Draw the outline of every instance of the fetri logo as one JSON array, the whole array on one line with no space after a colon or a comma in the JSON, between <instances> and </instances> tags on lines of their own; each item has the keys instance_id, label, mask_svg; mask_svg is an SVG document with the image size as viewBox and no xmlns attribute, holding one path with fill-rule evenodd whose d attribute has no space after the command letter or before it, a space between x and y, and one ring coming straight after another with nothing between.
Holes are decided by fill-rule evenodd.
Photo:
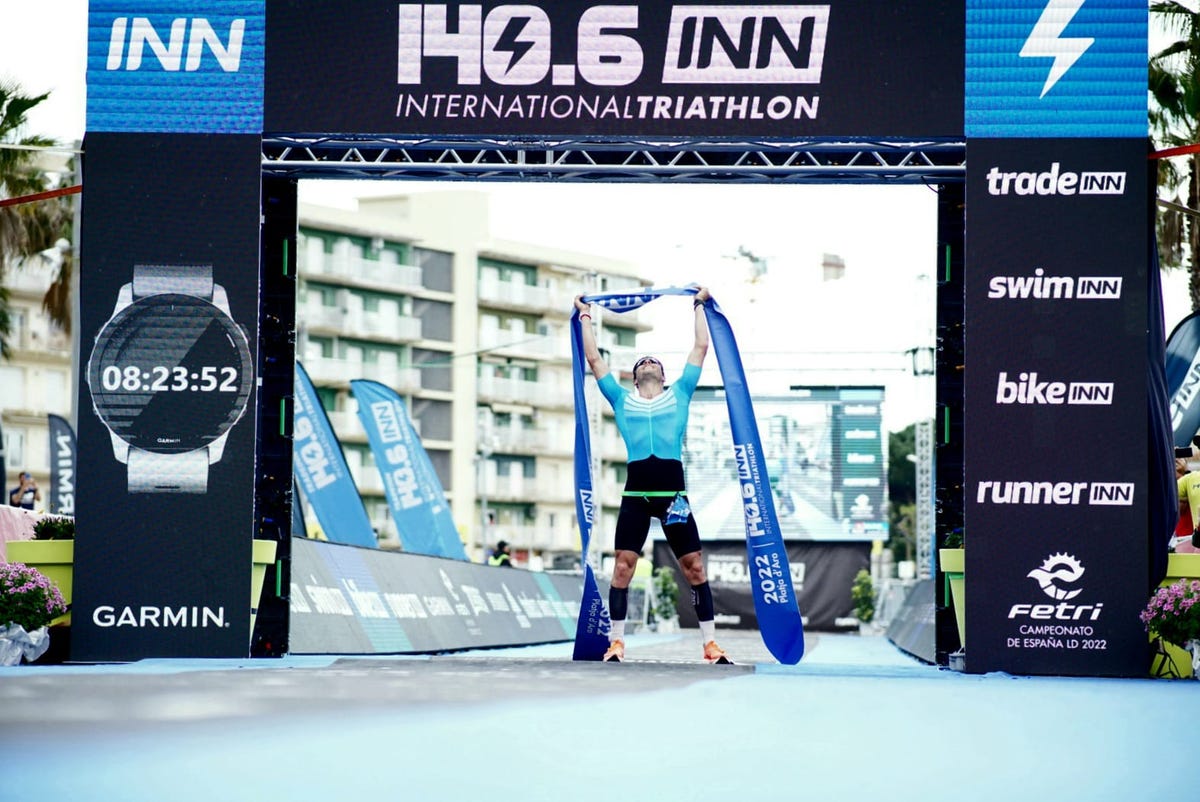
<instances>
[{"instance_id":1,"label":"fetri logo","mask_svg":"<svg viewBox=\"0 0 1200 802\"><path fill-rule=\"evenodd\" d=\"M1113 404L1114 384L1110 382L1074 382L1040 381L1037 372L1020 372L1012 381L1006 372L999 372L995 403L1003 405L1015 404L1022 405L1109 405Z\"/></svg>"},{"instance_id":2,"label":"fetri logo","mask_svg":"<svg viewBox=\"0 0 1200 802\"><path fill-rule=\"evenodd\" d=\"M1126 172L1081 172L1063 171L1059 162L1053 162L1049 170L1041 172L1006 172L996 165L992 167L986 176L989 195L1006 196L1012 194L1020 196L1037 195L1041 196L1060 195L1069 196L1078 194L1111 195L1121 195L1125 194Z\"/></svg>"},{"instance_id":3,"label":"fetri logo","mask_svg":"<svg viewBox=\"0 0 1200 802\"><path fill-rule=\"evenodd\" d=\"M1008 615L1008 619L1020 619L1070 621L1098 621L1102 613L1103 603L1079 605L1067 603L1082 592L1082 588L1070 587L1084 575L1084 568L1074 556L1063 553L1056 553L1047 557L1039 567L1029 572L1026 576L1036 581L1042 591L1057 603L1037 604L1019 603L1011 606ZM1091 634L1091 628L1063 630L1023 630L1025 634L1039 633L1048 635L1069 634Z\"/></svg>"}]
</instances>

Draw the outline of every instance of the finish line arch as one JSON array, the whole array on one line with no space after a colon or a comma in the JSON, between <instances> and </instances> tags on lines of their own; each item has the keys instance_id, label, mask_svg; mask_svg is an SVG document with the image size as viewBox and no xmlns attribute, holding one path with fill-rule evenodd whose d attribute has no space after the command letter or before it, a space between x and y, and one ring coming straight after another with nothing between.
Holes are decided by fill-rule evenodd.
<instances>
[{"instance_id":1,"label":"finish line arch","mask_svg":"<svg viewBox=\"0 0 1200 802\"><path fill-rule=\"evenodd\" d=\"M400 3L360 0L315 8L298 0L234 0L218 15L196 0L142 0L90 5L81 328L83 343L97 342L80 376L79 445L81 472L73 660L244 655L249 635L241 615L251 536L287 531L292 451L287 412L294 348L295 182L301 178L347 178L604 182L923 183L939 187L939 536L971 522L971 672L1143 676L1150 662L1137 615L1147 594L1158 459L1147 442L1149 199L1145 112L1147 8L1135 0L1082 8L1062 26L1038 3L1018 8L1002 0L928 1L897 8L883 0L833 0L825 5L590 3ZM1025 631L1051 625L1089 631L1073 645L1023 647ZM1114 458L1100 465L1080 446L1098 431ZM131 627L102 626L100 608L129 609ZM1058 44L1085 41L1077 66L1060 61ZM240 328L252 358L238 351Z\"/></svg>"}]
</instances>

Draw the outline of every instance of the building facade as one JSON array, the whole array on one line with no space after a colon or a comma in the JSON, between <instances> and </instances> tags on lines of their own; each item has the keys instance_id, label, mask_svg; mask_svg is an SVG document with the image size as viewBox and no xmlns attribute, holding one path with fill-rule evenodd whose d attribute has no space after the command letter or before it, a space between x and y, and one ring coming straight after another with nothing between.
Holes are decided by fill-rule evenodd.
<instances>
[{"instance_id":1,"label":"building facade","mask_svg":"<svg viewBox=\"0 0 1200 802\"><path fill-rule=\"evenodd\" d=\"M401 548L403 534L396 531L348 382L356 378L375 379L401 394L449 499L454 520L473 560L480 560L498 540L508 540L519 563L537 567L567 566L578 559L580 544L574 504L574 413L569 326L574 296L581 292L626 289L651 284L628 263L493 238L489 232L487 194L470 191L444 191L359 200L358 212L301 203L298 250L297 355L310 374L338 436L382 547ZM623 478L624 445L589 380L598 480L604 511L596 537L610 539ZM632 365L639 333L649 328L637 311L604 319L599 338L614 367Z\"/></svg>"}]
</instances>

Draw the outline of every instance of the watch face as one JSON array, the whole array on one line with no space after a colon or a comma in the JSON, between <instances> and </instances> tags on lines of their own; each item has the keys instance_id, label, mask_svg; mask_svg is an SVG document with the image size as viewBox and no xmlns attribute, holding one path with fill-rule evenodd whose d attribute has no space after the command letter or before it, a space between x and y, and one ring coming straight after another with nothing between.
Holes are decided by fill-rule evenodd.
<instances>
[{"instance_id":1,"label":"watch face","mask_svg":"<svg viewBox=\"0 0 1200 802\"><path fill-rule=\"evenodd\" d=\"M243 331L219 308L198 297L179 294L157 294L140 299L120 311L99 333L86 373L96 413L115 434L136 448L158 453L180 453L204 447L229 430L239 420L247 405L253 381L253 368L247 340Z\"/></svg>"}]
</instances>

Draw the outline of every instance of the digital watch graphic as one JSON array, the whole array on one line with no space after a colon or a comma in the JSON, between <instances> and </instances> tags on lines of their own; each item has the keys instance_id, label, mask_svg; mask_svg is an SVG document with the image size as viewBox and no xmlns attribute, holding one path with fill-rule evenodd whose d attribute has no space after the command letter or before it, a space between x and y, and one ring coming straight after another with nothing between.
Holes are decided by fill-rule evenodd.
<instances>
[{"instance_id":1,"label":"digital watch graphic","mask_svg":"<svg viewBox=\"0 0 1200 802\"><path fill-rule=\"evenodd\" d=\"M247 410L253 379L253 366L246 332L234 321L224 287L213 282L211 265L177 265L135 264L132 281L121 287L112 317L101 327L87 367L87 378L95 412L109 430L115 459L127 465L129 493L207 493L210 466L221 460L229 432Z\"/></svg>"}]
</instances>

